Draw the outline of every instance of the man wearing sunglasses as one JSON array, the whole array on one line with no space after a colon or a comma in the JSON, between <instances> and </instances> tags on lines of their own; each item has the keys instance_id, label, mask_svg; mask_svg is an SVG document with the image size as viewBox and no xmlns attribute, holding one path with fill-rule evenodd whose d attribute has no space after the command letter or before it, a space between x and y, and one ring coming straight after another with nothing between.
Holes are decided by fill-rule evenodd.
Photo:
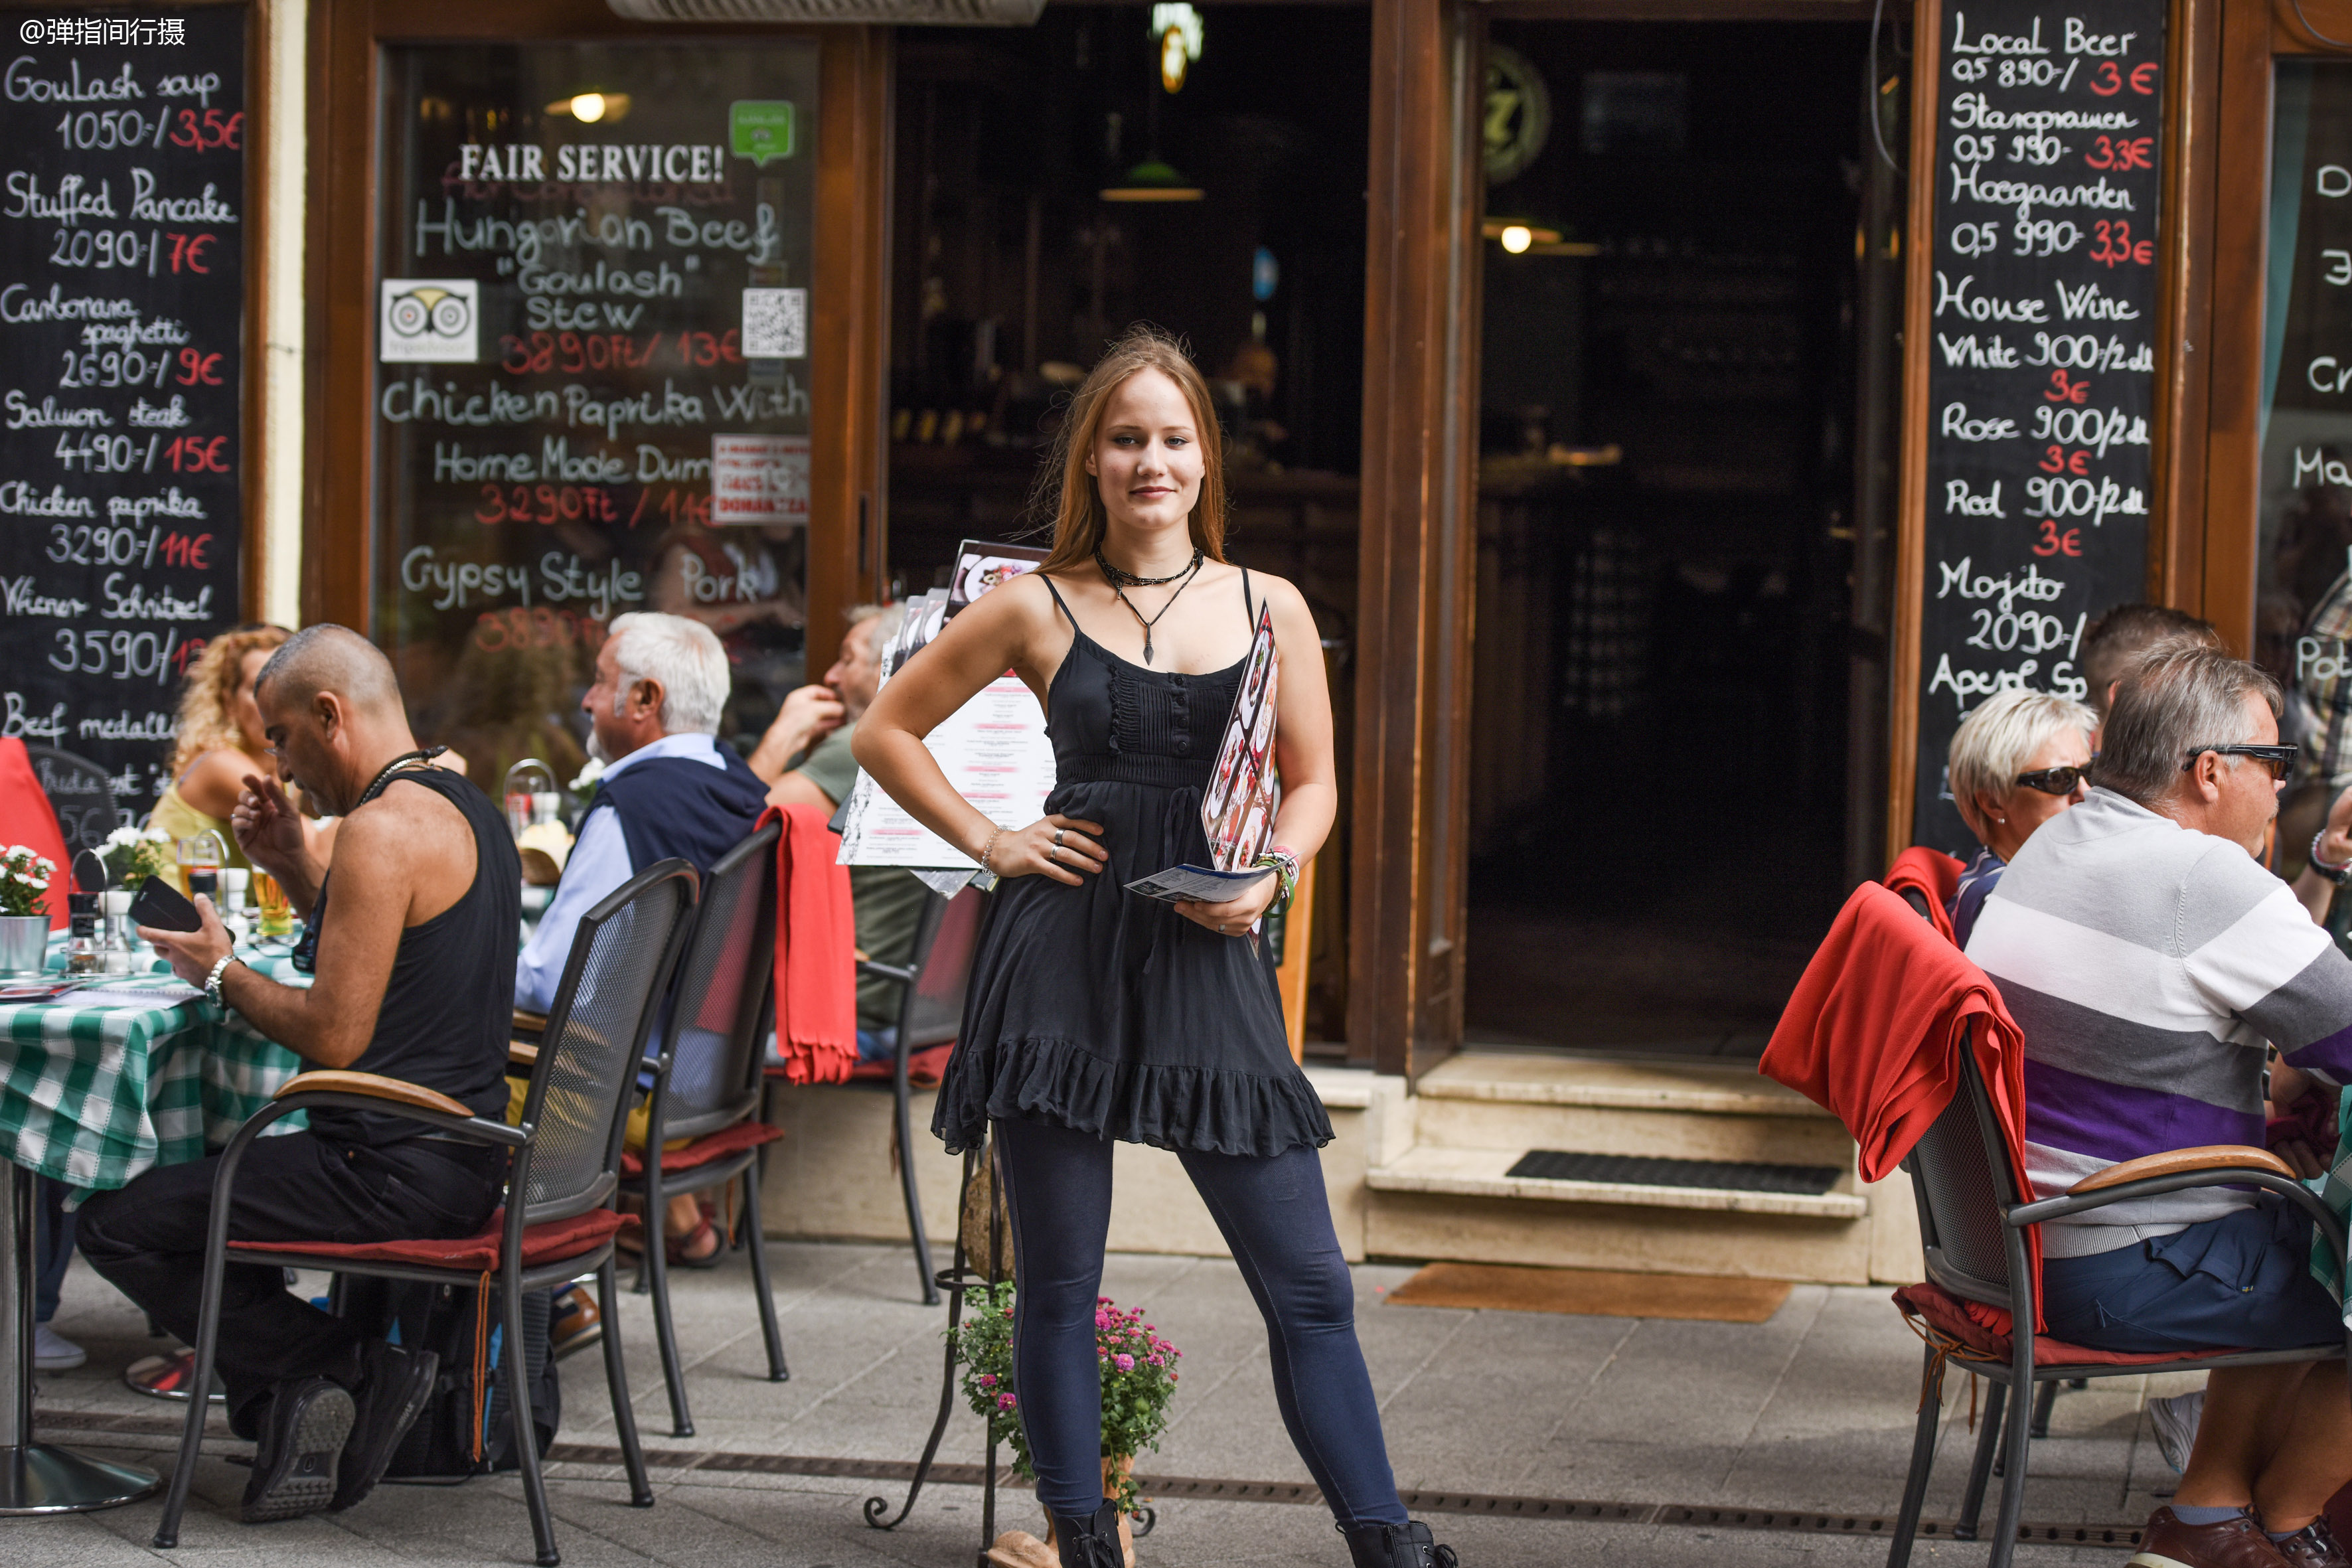
<instances>
[{"instance_id":1,"label":"man wearing sunglasses","mask_svg":"<svg viewBox=\"0 0 2352 1568\"><path fill-rule=\"evenodd\" d=\"M2265 671L2209 648L2153 653L2124 675L2108 714L2087 798L2043 824L2019 851L1979 918L1967 952L1995 981L2025 1037L2026 1159L2037 1196L2055 1196L2113 1164L2187 1147L2263 1144L2263 1063L2272 1044L2293 1068L2352 1082L2352 966L2290 889L2259 861L2297 749L2278 743L2279 687ZM2337 1303L2310 1275L2311 1226L2299 1210L2251 1190L2206 1186L2118 1204L2043 1226L2043 1298L2053 1337L2125 1353L2221 1347L2285 1349L2340 1342ZM2173 1504L2156 1511L2134 1563L2145 1568L2330 1568L2347 1563L2320 1510L2352 1477L2352 1415L2342 1362L2231 1367L2211 1373L2201 1422Z\"/></svg>"}]
</instances>

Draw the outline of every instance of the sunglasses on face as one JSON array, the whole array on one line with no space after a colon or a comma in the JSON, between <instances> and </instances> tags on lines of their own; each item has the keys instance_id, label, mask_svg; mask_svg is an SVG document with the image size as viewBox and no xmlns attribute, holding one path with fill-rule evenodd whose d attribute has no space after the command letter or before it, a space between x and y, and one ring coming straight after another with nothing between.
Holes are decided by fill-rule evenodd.
<instances>
[{"instance_id":1,"label":"sunglasses on face","mask_svg":"<svg viewBox=\"0 0 2352 1568\"><path fill-rule=\"evenodd\" d=\"M2284 781L2293 769L2299 755L2299 746L2293 744L2271 745L2232 743L2201 746L2189 750L2181 767L2184 772L2193 768L2198 759L2206 752L2251 757L2268 766L2274 781Z\"/></svg>"},{"instance_id":2,"label":"sunglasses on face","mask_svg":"<svg viewBox=\"0 0 2352 1568\"><path fill-rule=\"evenodd\" d=\"M2023 773L2017 776L2016 785L2056 796L2064 796L2073 794L2079 785L2087 782L2088 764L2054 767Z\"/></svg>"}]
</instances>

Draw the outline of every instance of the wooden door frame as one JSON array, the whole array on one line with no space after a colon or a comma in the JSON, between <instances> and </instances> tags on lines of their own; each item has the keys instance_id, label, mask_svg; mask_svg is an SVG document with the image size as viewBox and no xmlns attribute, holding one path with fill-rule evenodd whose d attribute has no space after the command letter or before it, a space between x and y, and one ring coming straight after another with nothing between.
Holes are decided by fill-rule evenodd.
<instances>
[{"instance_id":1,"label":"wooden door frame","mask_svg":"<svg viewBox=\"0 0 2352 1568\"><path fill-rule=\"evenodd\" d=\"M2201 494L2201 527L2193 544L2179 550L2174 569L2183 605L2216 622L2236 652L2251 652L2258 560L2263 344L2267 274L2273 61L2280 57L2344 55L2310 37L2291 9L2272 0L2228 0L2221 5L2215 54L2216 103L2207 154L2213 184L2209 234L2253 236L2253 243L2211 247L2211 288L2200 301L2210 342ZM2352 0L2303 0L2303 15L2310 26L2336 38L2352 37Z\"/></svg>"},{"instance_id":2,"label":"wooden door frame","mask_svg":"<svg viewBox=\"0 0 2352 1568\"><path fill-rule=\"evenodd\" d=\"M333 620L372 632L371 584L375 549L373 431L380 45L622 38L814 38L821 44L811 355L812 458L806 663L813 673L833 661L847 606L875 595L879 576L884 459L890 30L859 26L659 26L624 22L599 0L321 0L311 18L308 140L311 152L308 221L306 395L315 416L308 423L301 604L304 621Z\"/></svg>"},{"instance_id":3,"label":"wooden door frame","mask_svg":"<svg viewBox=\"0 0 2352 1568\"><path fill-rule=\"evenodd\" d=\"M1475 631L1478 387L1484 186L1478 131L1486 19L1663 21L1869 19L1871 0L1500 0L1481 5L1438 0L1373 0L1359 651L1349 918L1349 1059L1411 1079L1461 1046L1463 1026L1471 645Z\"/></svg>"},{"instance_id":4,"label":"wooden door frame","mask_svg":"<svg viewBox=\"0 0 2352 1568\"><path fill-rule=\"evenodd\" d=\"M1468 793L1466 767L1475 537L1480 238L1476 224L1484 195L1477 114L1485 25L1479 7L1452 0L1373 0L1360 604L1348 1019L1350 1058L1411 1079L1459 1047Z\"/></svg>"}]
</instances>

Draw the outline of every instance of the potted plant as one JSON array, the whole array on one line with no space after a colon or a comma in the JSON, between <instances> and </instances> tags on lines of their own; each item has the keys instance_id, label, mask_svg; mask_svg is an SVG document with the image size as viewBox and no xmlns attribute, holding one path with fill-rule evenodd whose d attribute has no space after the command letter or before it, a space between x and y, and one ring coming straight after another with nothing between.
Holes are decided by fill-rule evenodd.
<instances>
[{"instance_id":1,"label":"potted plant","mask_svg":"<svg viewBox=\"0 0 2352 1568\"><path fill-rule=\"evenodd\" d=\"M150 876L172 872L176 867L175 847L170 837L157 830L125 825L110 833L97 854L107 871L110 888L135 892Z\"/></svg>"},{"instance_id":2,"label":"potted plant","mask_svg":"<svg viewBox=\"0 0 2352 1568\"><path fill-rule=\"evenodd\" d=\"M1130 1568L1135 1560L1127 1521L1139 1513L1143 1503L1133 1476L1134 1458L1146 1448L1157 1449L1179 1376L1175 1365L1181 1353L1136 1310L1123 1311L1108 1298L1098 1298L1096 1321L1098 1363L1101 1371L1103 1426L1101 1441L1105 1496L1120 1506L1122 1552ZM964 1364L963 1387L968 1404L988 1422L991 1439L1009 1446L1015 1475L1034 1480L1034 1473L1013 1384L1013 1284L1008 1282L974 1290L972 1317L950 1334L958 1360ZM1022 1531L1009 1531L991 1548L990 1557L1005 1565L1055 1562L1051 1529L1044 1543Z\"/></svg>"},{"instance_id":3,"label":"potted plant","mask_svg":"<svg viewBox=\"0 0 2352 1568\"><path fill-rule=\"evenodd\" d=\"M56 868L53 861L23 846L15 844L0 854L0 972L14 975L38 974L44 967L50 919L46 904Z\"/></svg>"}]
</instances>

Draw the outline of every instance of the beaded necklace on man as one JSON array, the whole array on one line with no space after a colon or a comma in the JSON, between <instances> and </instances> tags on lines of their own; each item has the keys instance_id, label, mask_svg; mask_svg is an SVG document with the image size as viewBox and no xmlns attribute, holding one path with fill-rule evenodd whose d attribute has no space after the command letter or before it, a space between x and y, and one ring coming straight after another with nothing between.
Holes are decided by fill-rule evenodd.
<instances>
[{"instance_id":1,"label":"beaded necklace on man","mask_svg":"<svg viewBox=\"0 0 2352 1568\"><path fill-rule=\"evenodd\" d=\"M404 752L386 764L367 786L351 810L355 811L376 798L400 770L412 764L425 765L450 749L445 744ZM325 884L322 880L310 920L306 920L304 933L289 960L294 969L307 975L314 972L326 895Z\"/></svg>"}]
</instances>

